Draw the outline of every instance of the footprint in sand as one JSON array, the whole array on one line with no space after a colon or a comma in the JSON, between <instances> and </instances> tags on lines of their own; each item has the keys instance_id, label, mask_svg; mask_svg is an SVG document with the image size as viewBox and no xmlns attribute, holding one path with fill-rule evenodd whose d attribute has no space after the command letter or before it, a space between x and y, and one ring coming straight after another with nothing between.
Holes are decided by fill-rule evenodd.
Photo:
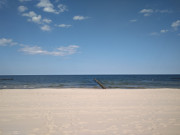
<instances>
[{"instance_id":1,"label":"footprint in sand","mask_svg":"<svg viewBox=\"0 0 180 135\"><path fill-rule=\"evenodd\" d=\"M48 111L50 112L45 113L44 117L45 116L46 123L45 127L47 128L47 133L45 134L49 135L54 134L57 130L58 126L55 124L52 112Z\"/></svg>"},{"instance_id":2,"label":"footprint in sand","mask_svg":"<svg viewBox=\"0 0 180 135\"><path fill-rule=\"evenodd\" d=\"M33 132L37 132L41 129L38 128L35 128L34 127Z\"/></svg>"}]
</instances>

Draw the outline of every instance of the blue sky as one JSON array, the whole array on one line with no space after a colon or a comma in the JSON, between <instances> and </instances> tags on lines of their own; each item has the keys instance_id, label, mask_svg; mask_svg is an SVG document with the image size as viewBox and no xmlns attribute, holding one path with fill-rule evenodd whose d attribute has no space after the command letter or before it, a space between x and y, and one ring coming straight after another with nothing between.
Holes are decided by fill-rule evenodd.
<instances>
[{"instance_id":1,"label":"blue sky","mask_svg":"<svg viewBox=\"0 0 180 135\"><path fill-rule=\"evenodd\" d=\"M63 74L180 74L180 0L0 0L0 75L11 75L56 74L60 75Z\"/></svg>"}]
</instances>

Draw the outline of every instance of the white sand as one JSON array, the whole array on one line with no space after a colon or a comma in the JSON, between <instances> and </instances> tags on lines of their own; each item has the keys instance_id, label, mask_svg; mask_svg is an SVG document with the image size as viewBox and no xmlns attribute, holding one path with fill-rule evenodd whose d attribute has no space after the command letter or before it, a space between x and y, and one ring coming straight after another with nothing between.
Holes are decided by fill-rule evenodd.
<instances>
[{"instance_id":1,"label":"white sand","mask_svg":"<svg viewBox=\"0 0 180 135\"><path fill-rule=\"evenodd\" d=\"M0 90L0 135L180 135L180 89L163 89L121 90L117 90L85 89L36 89L16 90Z\"/></svg>"}]
</instances>

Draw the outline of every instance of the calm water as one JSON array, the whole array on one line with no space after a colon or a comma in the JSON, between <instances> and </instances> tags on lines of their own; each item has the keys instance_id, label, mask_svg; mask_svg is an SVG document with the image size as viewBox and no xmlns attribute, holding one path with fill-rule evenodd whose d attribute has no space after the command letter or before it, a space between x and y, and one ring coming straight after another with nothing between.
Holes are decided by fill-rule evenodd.
<instances>
[{"instance_id":1,"label":"calm water","mask_svg":"<svg viewBox=\"0 0 180 135\"><path fill-rule=\"evenodd\" d=\"M30 88L100 88L100 86L94 81L94 77L95 78L101 82L106 88L158 88L180 88L180 75L32 75L18 76L14 75L16 76L0 76L0 89L14 89L19 88L17 89Z\"/></svg>"}]
</instances>

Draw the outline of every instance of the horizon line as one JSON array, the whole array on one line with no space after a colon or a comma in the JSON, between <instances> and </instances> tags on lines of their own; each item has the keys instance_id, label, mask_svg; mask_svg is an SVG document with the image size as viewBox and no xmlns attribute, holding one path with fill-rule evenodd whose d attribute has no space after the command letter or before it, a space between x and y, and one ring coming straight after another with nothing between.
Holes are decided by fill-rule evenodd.
<instances>
[{"instance_id":1,"label":"horizon line","mask_svg":"<svg viewBox=\"0 0 180 135\"><path fill-rule=\"evenodd\" d=\"M62 75L67 76L71 76L75 75L73 76L80 75L180 75L180 73L176 74L172 74L168 73L166 74L17 74L9 75L11 74L4 75L0 75L1 76L34 76L38 75L43 76L50 76L54 75L59 76L61 75L64 76Z\"/></svg>"}]
</instances>

